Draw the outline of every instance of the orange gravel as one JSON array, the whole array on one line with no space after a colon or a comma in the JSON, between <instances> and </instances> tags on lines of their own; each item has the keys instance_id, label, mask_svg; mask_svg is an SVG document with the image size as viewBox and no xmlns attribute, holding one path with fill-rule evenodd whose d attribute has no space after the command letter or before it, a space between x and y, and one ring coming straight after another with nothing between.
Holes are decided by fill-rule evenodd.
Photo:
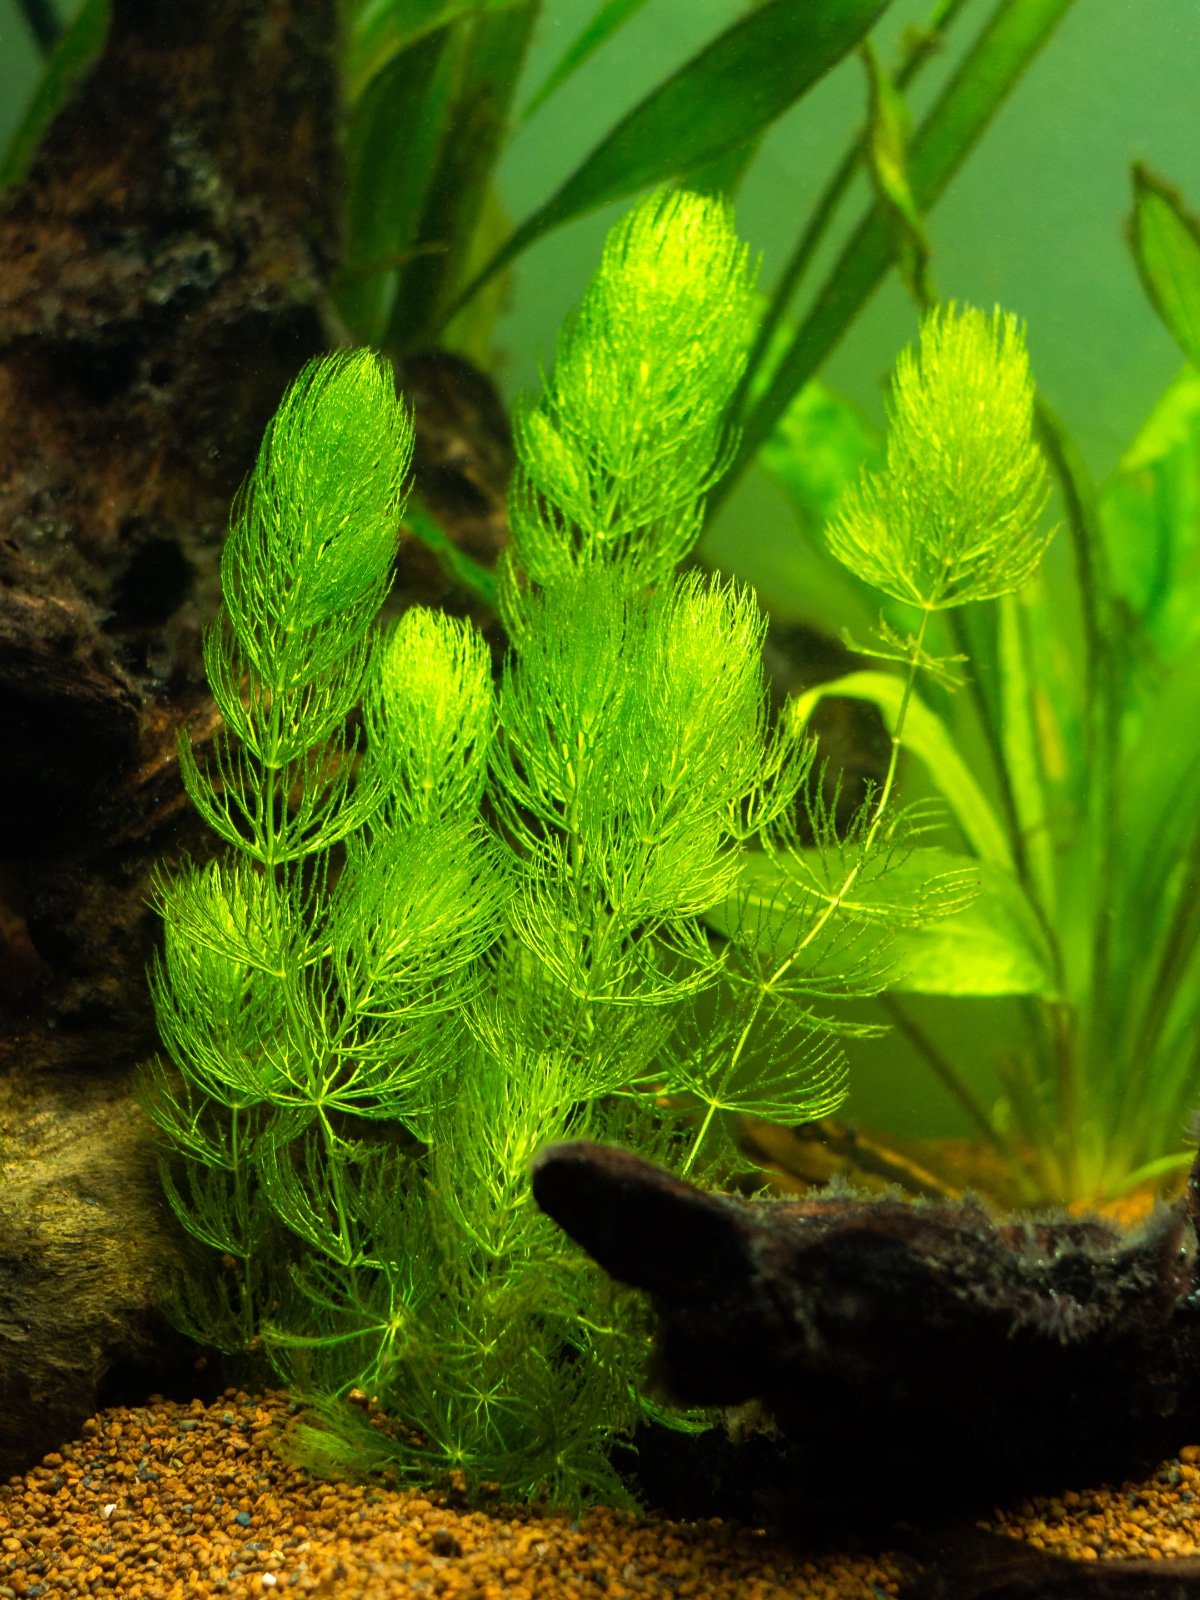
<instances>
[{"instance_id":1,"label":"orange gravel","mask_svg":"<svg viewBox=\"0 0 1200 1600\"><path fill-rule=\"evenodd\" d=\"M598 1508L576 1521L528 1507L478 1511L458 1510L436 1495L328 1482L280 1461L267 1442L289 1414L287 1394L273 1391L253 1398L230 1389L215 1406L174 1404L154 1395L144 1408L107 1410L83 1425L83 1437L46 1456L42 1465L0 1487L0 1598L117 1594L136 1600L180 1600L203 1595L319 1595L351 1600L428 1596L459 1600L621 1600L627 1596L729 1600L880 1600L898 1593L899 1574L888 1561L826 1555L805 1561L761 1532L718 1521L684 1525Z\"/></svg>"},{"instance_id":2,"label":"orange gravel","mask_svg":"<svg viewBox=\"0 0 1200 1600\"><path fill-rule=\"evenodd\" d=\"M995 1521L978 1525L1025 1542L1038 1549L1081 1560L1145 1558L1156 1559L1200 1555L1200 1446L1187 1446L1174 1458L1162 1464L1152 1478L1140 1484L1128 1481L1119 1486L1024 1500L1015 1510L995 1512Z\"/></svg>"}]
</instances>

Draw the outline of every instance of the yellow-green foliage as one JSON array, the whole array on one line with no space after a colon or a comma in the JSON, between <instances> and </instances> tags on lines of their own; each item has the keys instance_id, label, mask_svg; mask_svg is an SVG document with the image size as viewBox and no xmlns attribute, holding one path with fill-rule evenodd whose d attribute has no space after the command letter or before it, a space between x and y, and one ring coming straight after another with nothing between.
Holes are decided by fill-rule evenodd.
<instances>
[{"instance_id":1,"label":"yellow-green foliage","mask_svg":"<svg viewBox=\"0 0 1200 1600\"><path fill-rule=\"evenodd\" d=\"M1032 435L1034 393L1023 336L1014 317L995 312L990 319L973 307L957 312L953 304L928 313L922 322L919 353L907 348L896 362L889 413L886 469L876 474L864 471L859 484L847 493L826 534L833 554L865 581L893 597L928 611L996 597L1022 588L1037 570L1050 534L1039 522L1047 495L1044 462Z\"/></svg>"},{"instance_id":2,"label":"yellow-green foliage","mask_svg":"<svg viewBox=\"0 0 1200 1600\"><path fill-rule=\"evenodd\" d=\"M720 200L669 190L636 207L613 229L578 312L568 319L559 335L554 369L540 398L519 404L515 420L519 466L509 503L513 558L533 583L548 584L595 560L636 561L641 581L650 582L670 572L694 545L702 526L703 498L725 462L727 406L745 364L754 283L747 247L738 240L728 209Z\"/></svg>"},{"instance_id":3,"label":"yellow-green foliage","mask_svg":"<svg viewBox=\"0 0 1200 1600\"><path fill-rule=\"evenodd\" d=\"M605 1447L643 1413L636 1389L645 1341L641 1310L615 1293L532 1204L526 1165L541 1142L572 1135L619 1139L671 1163L723 1175L736 1163L735 1120L744 1111L796 1121L832 1110L844 1090L836 1022L812 1010L818 997L878 988L880 967L856 947L860 930L888 918L800 883L764 939L757 911L717 937L700 918L739 899L742 868L752 843L799 861L793 817L812 751L790 730L770 730L760 658L764 623L749 593L672 569L698 530L703 493L723 455L723 412L740 374L751 279L725 208L681 193L649 198L615 230L540 403L525 407L507 600L515 638L496 694L483 641L465 624L415 608L382 636L369 626L387 588L410 435L387 370L361 351L308 368L285 399L236 513L222 568L226 604L205 639L210 675L226 724L208 775L183 751L189 793L231 847L226 861L161 881L166 948L151 980L169 1061L148 1064L138 1092L166 1150L161 1172L173 1210L193 1236L237 1263L237 1279L177 1283L170 1308L179 1325L234 1352L259 1346L325 1419L303 1442L308 1461L341 1468L383 1465L408 1480L497 1480L508 1495L621 1496ZM878 818L837 849L837 871L894 854L903 830ZM389 1440L343 1401L358 1386L405 1425ZM361 703L365 751L346 728Z\"/></svg>"}]
</instances>

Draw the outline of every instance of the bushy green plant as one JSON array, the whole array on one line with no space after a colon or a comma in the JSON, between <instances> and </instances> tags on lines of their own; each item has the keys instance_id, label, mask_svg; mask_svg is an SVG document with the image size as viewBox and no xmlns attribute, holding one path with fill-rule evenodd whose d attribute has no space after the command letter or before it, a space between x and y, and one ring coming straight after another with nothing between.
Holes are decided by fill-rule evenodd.
<instances>
[{"instance_id":1,"label":"bushy green plant","mask_svg":"<svg viewBox=\"0 0 1200 1600\"><path fill-rule=\"evenodd\" d=\"M494 689L482 640L465 625L415 608L379 637L371 625L386 591L411 431L386 367L367 351L334 356L305 369L269 428L223 554L223 609L205 638L208 673L224 722L208 773L180 746L188 793L230 848L224 860L159 881L166 944L152 980L168 1061L149 1064L139 1098L164 1145L163 1183L179 1221L241 1274L177 1285L170 1313L199 1337L234 1351L259 1347L323 1420L301 1437L310 1463L499 1483L508 1495L621 1496L605 1447L641 1415L642 1312L615 1292L532 1205L526 1166L539 1143L572 1134L626 1142L684 1171L726 1176L737 1162L735 1118L745 1112L795 1121L831 1110L844 1092L838 1022L818 1002L880 986L882 932L962 903L970 876L920 871L910 821L880 796L843 840L815 813L819 849L801 852L793 824L813 753L798 727L770 728L760 662L764 621L745 589L673 569L699 532L703 494L731 444L721 418L748 346L751 272L723 203L679 192L643 201L615 228L541 400L523 406L504 601L514 646ZM767 907L737 887L752 842L792 869L785 891ZM901 869L910 875L904 896L850 893ZM398 1424L386 1433L344 1401L355 1390ZM723 938L702 917L726 909Z\"/></svg>"},{"instance_id":2,"label":"bushy green plant","mask_svg":"<svg viewBox=\"0 0 1200 1600\"><path fill-rule=\"evenodd\" d=\"M967 465L976 412L966 372L939 394L938 349L954 322L939 311L925 321L920 358L904 357L897 371L885 467L854 479L865 443L828 395L807 397L784 422L762 457L804 513L820 550L848 567L869 604L872 586L888 595L887 628L910 627L956 658L967 692L949 699L939 688L909 698L911 677L862 670L812 690L795 708L803 720L824 694L872 700L891 724L907 699L903 739L944 799L982 880L976 903L942 922L898 934L887 1008L1032 1201L1093 1202L1117 1197L1143 1182L1167 1179L1191 1160L1187 1123L1197 1101L1200 944L1197 886L1200 747L1194 734L1197 687L1197 511L1200 495L1200 228L1170 187L1138 168L1130 233L1139 270L1153 302L1192 363L1164 396L1108 483L1095 490L1063 427L1040 405L1035 427L1058 484L1070 545L1051 580L1032 573L1045 534L1032 531L1038 495L1022 361L1009 360L1011 414L994 461L1004 480ZM978 1072L937 1041L900 997L907 994L1015 997L1018 1027L1015 1049L989 1049L1003 1092L993 1106L978 1096ZM997 587L985 580L960 596L980 601L926 631L926 607L939 579L967 575L993 535L1007 545L1014 568ZM980 539L963 564L947 563L939 516L958 493L976 501ZM818 497L806 464L817 418L829 440ZM841 458L845 487L839 510L830 515L832 462ZM996 335L1017 355L1014 334L976 323L981 353ZM1014 513L1031 532L1009 546L1005 526ZM927 484L908 465L915 458L939 474Z\"/></svg>"}]
</instances>

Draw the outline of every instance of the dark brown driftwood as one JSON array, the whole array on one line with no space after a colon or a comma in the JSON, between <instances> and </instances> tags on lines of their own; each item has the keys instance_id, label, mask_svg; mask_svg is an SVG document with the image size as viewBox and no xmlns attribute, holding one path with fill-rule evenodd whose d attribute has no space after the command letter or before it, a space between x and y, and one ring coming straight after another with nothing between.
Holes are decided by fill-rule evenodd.
<instances>
[{"instance_id":1,"label":"dark brown driftwood","mask_svg":"<svg viewBox=\"0 0 1200 1600\"><path fill-rule=\"evenodd\" d=\"M653 1373L665 1393L678 1404L732 1408L760 1402L779 1431L771 1471L789 1473L806 1516L856 1513L881 1518L992 1505L997 1498L1123 1477L1172 1453L1200 1426L1200 1320L1195 1289L1196 1232L1188 1202L1161 1208L1141 1232L1128 1237L1096 1218L996 1223L977 1205L847 1197L759 1202L702 1192L626 1151L579 1143L552 1147L535 1164L534 1192L539 1204L615 1278L651 1293L659 1320Z\"/></svg>"}]
</instances>

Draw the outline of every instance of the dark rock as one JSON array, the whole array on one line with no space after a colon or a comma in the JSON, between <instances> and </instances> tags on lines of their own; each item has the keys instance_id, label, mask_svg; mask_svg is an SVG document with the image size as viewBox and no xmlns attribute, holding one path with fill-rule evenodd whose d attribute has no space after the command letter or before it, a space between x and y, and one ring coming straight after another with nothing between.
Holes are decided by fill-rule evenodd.
<instances>
[{"instance_id":1,"label":"dark rock","mask_svg":"<svg viewBox=\"0 0 1200 1600\"><path fill-rule=\"evenodd\" d=\"M1142 1231L1129 1237L1098 1219L1055 1218L997 1223L977 1205L844 1196L796 1201L750 1201L701 1191L626 1151L579 1143L552 1147L534 1165L537 1202L615 1278L651 1293L660 1322L651 1376L664 1394L679 1405L730 1408L760 1402L787 1449L794 1513L819 1520L835 1514L879 1519L992 1504L997 1499L1128 1475L1171 1453L1200 1422L1200 1309L1194 1281L1197 1235L1186 1203L1161 1208Z\"/></svg>"},{"instance_id":2,"label":"dark rock","mask_svg":"<svg viewBox=\"0 0 1200 1600\"><path fill-rule=\"evenodd\" d=\"M342 337L327 309L326 282L336 256L339 170L335 124L336 0L116 0L107 48L50 130L27 175L0 202L0 743L0 1155L0 1475L28 1467L103 1403L140 1403L152 1392L205 1396L222 1365L177 1335L154 1308L153 1286L188 1244L164 1200L147 1131L129 1096L130 1070L158 1044L144 971L159 934L149 886L153 866L211 855L215 842L191 812L179 778L175 738L184 727L201 755L215 719L201 673L200 628L216 608L219 557L232 498L284 388L306 359Z\"/></svg>"},{"instance_id":3,"label":"dark rock","mask_svg":"<svg viewBox=\"0 0 1200 1600\"><path fill-rule=\"evenodd\" d=\"M64 1073L42 1078L0 1077L0 1479L28 1469L44 1454L78 1435L81 1423L104 1404L141 1404L154 1390L179 1399L212 1393L221 1375L203 1351L169 1326L154 1308L154 1287L163 1273L187 1260L163 1197L152 1150L125 1084L109 1075Z\"/></svg>"},{"instance_id":4,"label":"dark rock","mask_svg":"<svg viewBox=\"0 0 1200 1600\"><path fill-rule=\"evenodd\" d=\"M87 80L51 127L25 180L5 195L0 210L0 525L18 562L35 572L41 590L69 603L150 690L181 675L199 682L198 622L214 608L217 564L232 495L253 460L262 429L295 371L330 342L325 286L338 244L333 0L198 0L184 8L163 0L116 0L107 48ZM24 587L24 573L9 570L5 586ZM57 753L50 724L45 748Z\"/></svg>"},{"instance_id":5,"label":"dark rock","mask_svg":"<svg viewBox=\"0 0 1200 1600\"><path fill-rule=\"evenodd\" d=\"M104 788L133 764L139 746L142 696L82 602L38 592L35 580L0 587L0 747L4 752L4 780L0 792L0 837L9 842L5 854L45 855L69 832L77 836L89 827L89 816ZM11 549L8 573L0 550L0 574L12 578Z\"/></svg>"}]
</instances>

